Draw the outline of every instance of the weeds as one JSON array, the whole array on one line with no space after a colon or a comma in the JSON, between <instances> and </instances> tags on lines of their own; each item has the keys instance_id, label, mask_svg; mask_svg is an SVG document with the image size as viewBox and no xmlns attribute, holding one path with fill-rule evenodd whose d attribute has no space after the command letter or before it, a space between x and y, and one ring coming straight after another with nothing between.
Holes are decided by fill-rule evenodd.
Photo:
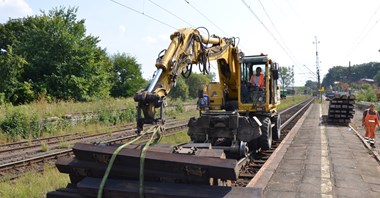
<instances>
[{"instance_id":1,"label":"weeds","mask_svg":"<svg viewBox=\"0 0 380 198\"><path fill-rule=\"evenodd\" d=\"M10 139L14 141L21 138L22 139L27 139L30 135L34 138L39 137L40 135L41 130L39 126L38 117L32 112L26 112L22 111L19 109L12 109L6 113L4 118L0 124L1 131Z\"/></svg>"},{"instance_id":2,"label":"weeds","mask_svg":"<svg viewBox=\"0 0 380 198\"><path fill-rule=\"evenodd\" d=\"M110 99L84 103L64 102L60 102L50 103L50 101L43 98L38 102L28 105L13 106L9 104L5 105L0 105L0 129L1 137L0 142L16 141L22 139L26 139L30 136L33 138L55 135L60 132L74 129L74 125L78 126L82 125L86 126L94 124L108 125L114 125L135 120L136 112L135 103L132 98L126 99ZM69 114L74 116L65 116ZM5 140L3 139L5 135Z\"/></svg>"},{"instance_id":3,"label":"weeds","mask_svg":"<svg viewBox=\"0 0 380 198\"><path fill-rule=\"evenodd\" d=\"M59 146L60 149L66 149L70 148L70 144L68 142L64 141L60 141Z\"/></svg>"},{"instance_id":4,"label":"weeds","mask_svg":"<svg viewBox=\"0 0 380 198\"><path fill-rule=\"evenodd\" d=\"M49 150L49 146L48 143L44 142L41 142L41 151L43 152L47 152Z\"/></svg>"},{"instance_id":5,"label":"weeds","mask_svg":"<svg viewBox=\"0 0 380 198\"><path fill-rule=\"evenodd\" d=\"M58 171L55 166L48 165L44 169L44 173L42 174L36 171L27 172L25 176L12 181L6 180L2 180L0 183L0 197L15 197L19 198L40 197L46 197L46 193L54 190L58 188L62 188L66 186L70 181L68 174L63 174Z\"/></svg>"}]
</instances>

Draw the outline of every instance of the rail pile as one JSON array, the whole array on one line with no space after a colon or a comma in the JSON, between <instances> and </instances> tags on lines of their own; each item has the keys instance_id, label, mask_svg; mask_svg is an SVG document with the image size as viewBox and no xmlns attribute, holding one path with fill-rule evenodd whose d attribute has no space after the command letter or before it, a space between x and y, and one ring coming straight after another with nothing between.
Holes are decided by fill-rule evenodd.
<instances>
[{"instance_id":1,"label":"rail pile","mask_svg":"<svg viewBox=\"0 0 380 198\"><path fill-rule=\"evenodd\" d=\"M254 188L232 187L225 186L238 179L240 167L236 159L226 159L223 150L211 149L211 144L205 144L200 147L194 147L191 143L180 147L176 147L164 145L150 146L144 159L144 164L143 172L140 172L141 162L140 156L142 147L141 145L131 145L122 149L116 158L110 170L108 178L101 193L103 197L138 197L142 194L146 197L232 197L249 197L257 193ZM98 193L101 182L106 170L111 157L117 146L107 146L78 143L73 147L74 157L62 158L57 161L56 166L61 173L69 174L71 182L66 188L47 193L47 198L68 197L96 197ZM142 177L144 182L140 184Z\"/></svg>"},{"instance_id":2,"label":"rail pile","mask_svg":"<svg viewBox=\"0 0 380 198\"><path fill-rule=\"evenodd\" d=\"M348 125L353 117L354 113L355 113L354 108L355 99L356 99L354 95L340 95L336 94L332 100L330 100L329 106L328 113L327 117L324 118L327 123L329 124Z\"/></svg>"}]
</instances>

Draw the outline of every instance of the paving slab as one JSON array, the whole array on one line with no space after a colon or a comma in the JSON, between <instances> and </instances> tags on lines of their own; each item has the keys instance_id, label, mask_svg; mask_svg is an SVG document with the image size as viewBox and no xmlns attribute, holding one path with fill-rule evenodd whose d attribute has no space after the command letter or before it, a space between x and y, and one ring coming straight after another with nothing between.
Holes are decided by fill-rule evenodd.
<instances>
[{"instance_id":1,"label":"paving slab","mask_svg":"<svg viewBox=\"0 0 380 198\"><path fill-rule=\"evenodd\" d=\"M380 167L379 162L376 158L376 149L371 148L366 145L357 133L349 127L345 126L339 126L325 125L320 123L321 115L327 115L327 103L320 104L314 103L296 125L290 133L292 138L286 139L288 146L281 147L279 153L283 153L280 160L272 160L277 164L269 166L272 167L266 174L264 169L261 174L263 178L255 178L255 181L249 184L249 187L255 187L259 186L262 188L264 197L380 197Z\"/></svg>"}]
</instances>

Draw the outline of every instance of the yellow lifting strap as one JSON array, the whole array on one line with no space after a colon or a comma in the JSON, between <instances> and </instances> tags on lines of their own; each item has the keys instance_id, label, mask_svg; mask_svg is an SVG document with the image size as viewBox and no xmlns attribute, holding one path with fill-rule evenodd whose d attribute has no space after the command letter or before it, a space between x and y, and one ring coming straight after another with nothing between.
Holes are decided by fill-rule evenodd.
<instances>
[{"instance_id":1,"label":"yellow lifting strap","mask_svg":"<svg viewBox=\"0 0 380 198\"><path fill-rule=\"evenodd\" d=\"M98 191L97 198L102 198L103 190L116 157L121 150L125 147L136 142L137 141L146 134L153 133L150 139L145 145L142 150L140 156L140 176L139 189L139 193L140 197L144 197L144 184L143 186L144 180L144 164L146 152L147 151L149 146L153 144L157 144L161 139L161 134L164 130L164 128L160 125L156 126L154 126L150 128L145 132L141 133L141 135L136 138L135 139L120 146L114 151L112 155L106 170L99 187Z\"/></svg>"}]
</instances>

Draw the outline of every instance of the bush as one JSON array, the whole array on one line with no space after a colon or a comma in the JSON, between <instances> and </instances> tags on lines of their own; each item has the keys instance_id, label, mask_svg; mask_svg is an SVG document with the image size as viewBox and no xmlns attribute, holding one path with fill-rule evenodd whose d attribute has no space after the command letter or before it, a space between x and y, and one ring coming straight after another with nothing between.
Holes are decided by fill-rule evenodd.
<instances>
[{"instance_id":1,"label":"bush","mask_svg":"<svg viewBox=\"0 0 380 198\"><path fill-rule=\"evenodd\" d=\"M136 109L134 108L127 108L127 109L120 111L119 112L119 120L122 122L126 121L129 122L134 121L136 118Z\"/></svg>"},{"instance_id":2,"label":"bush","mask_svg":"<svg viewBox=\"0 0 380 198\"><path fill-rule=\"evenodd\" d=\"M32 116L29 115L23 111L22 111L18 109L14 109L6 113L4 120L0 123L0 127L4 134L5 133L10 139L15 140L21 138L25 139L31 136L35 138L40 136L41 130L39 124L38 118L35 114L31 113Z\"/></svg>"},{"instance_id":3,"label":"bush","mask_svg":"<svg viewBox=\"0 0 380 198\"><path fill-rule=\"evenodd\" d=\"M5 94L4 93L0 93L0 105L1 105L5 104L6 100L5 98Z\"/></svg>"},{"instance_id":4,"label":"bush","mask_svg":"<svg viewBox=\"0 0 380 198\"><path fill-rule=\"evenodd\" d=\"M359 101L373 102L377 102L378 99L377 98L375 91L372 86L367 86L366 89L364 89L360 90L358 94L357 95L356 99Z\"/></svg>"}]
</instances>

